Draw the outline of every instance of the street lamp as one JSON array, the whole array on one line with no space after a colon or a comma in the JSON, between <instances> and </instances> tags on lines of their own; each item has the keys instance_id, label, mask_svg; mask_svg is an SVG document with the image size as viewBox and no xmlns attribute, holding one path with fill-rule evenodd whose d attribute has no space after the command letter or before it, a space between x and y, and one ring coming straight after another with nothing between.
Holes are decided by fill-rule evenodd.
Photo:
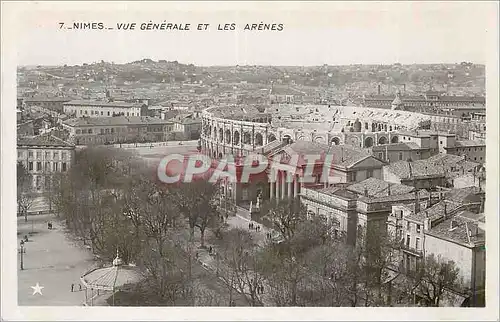
<instances>
[{"instance_id":1,"label":"street lamp","mask_svg":"<svg viewBox=\"0 0 500 322\"><path fill-rule=\"evenodd\" d=\"M20 269L23 270L24 270L23 261L23 253L25 253L25 251L24 244L25 244L24 240L21 240L20 243Z\"/></svg>"}]
</instances>

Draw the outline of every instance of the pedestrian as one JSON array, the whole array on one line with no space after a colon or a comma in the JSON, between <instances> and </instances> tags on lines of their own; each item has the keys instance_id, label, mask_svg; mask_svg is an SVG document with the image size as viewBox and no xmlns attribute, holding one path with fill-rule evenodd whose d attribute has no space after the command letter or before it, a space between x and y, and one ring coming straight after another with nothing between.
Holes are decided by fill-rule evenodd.
<instances>
[{"instance_id":1,"label":"pedestrian","mask_svg":"<svg viewBox=\"0 0 500 322\"><path fill-rule=\"evenodd\" d=\"M74 283L72 283L71 286L71 292L74 292Z\"/></svg>"}]
</instances>

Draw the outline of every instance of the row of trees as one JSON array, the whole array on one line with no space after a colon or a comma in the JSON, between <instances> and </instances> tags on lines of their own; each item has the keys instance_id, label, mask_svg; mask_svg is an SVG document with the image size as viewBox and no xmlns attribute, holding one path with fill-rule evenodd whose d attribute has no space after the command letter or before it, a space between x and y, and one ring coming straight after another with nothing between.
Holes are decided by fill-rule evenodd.
<instances>
[{"instance_id":1,"label":"row of trees","mask_svg":"<svg viewBox=\"0 0 500 322\"><path fill-rule=\"evenodd\" d=\"M156 172L148 168L132 154L108 148L88 148L77 152L75 163L67 173L54 177L53 207L64 220L72 233L91 246L96 255L107 262L112 260L118 249L124 261L142 267L148 278L135 289L137 305L227 305L237 297L245 299L249 306L391 306L394 298L407 299L408 295L416 290L431 305L439 305L446 289L459 283L458 271L453 264L430 258L418 273L405 285L410 289L392 287L387 283L386 268L397 261L397 245L387 236L360 229L356 243L346 243L346 236L336 232L337 223L318 216L309 217L304 206L296 200L285 200L264 204L261 209L264 221L272 228L277 238L262 240L248 230L239 228L225 229L218 206L220 194L217 186L205 181L166 186L155 179ZM226 289L223 293L229 297L229 302L202 281L194 270L197 247L204 247L208 231L217 233L216 272L220 282Z\"/></svg>"}]
</instances>

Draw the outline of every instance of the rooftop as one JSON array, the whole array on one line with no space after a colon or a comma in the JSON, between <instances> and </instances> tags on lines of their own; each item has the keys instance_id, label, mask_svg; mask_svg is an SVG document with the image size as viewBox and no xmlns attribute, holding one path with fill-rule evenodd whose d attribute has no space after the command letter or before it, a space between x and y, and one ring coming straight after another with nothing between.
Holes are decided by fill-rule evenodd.
<instances>
[{"instance_id":1,"label":"rooftop","mask_svg":"<svg viewBox=\"0 0 500 322\"><path fill-rule=\"evenodd\" d=\"M426 159L411 162L403 161L399 161L390 164L384 167L392 173L402 179L419 179L429 177L441 177L445 175L445 168L442 166L434 164Z\"/></svg>"},{"instance_id":2,"label":"rooftop","mask_svg":"<svg viewBox=\"0 0 500 322\"><path fill-rule=\"evenodd\" d=\"M479 227L479 221L485 214L475 214L467 211L463 211L450 218L438 223L425 233L433 236L462 244L468 246L473 246L476 244L483 244L485 241L485 231Z\"/></svg>"},{"instance_id":3,"label":"rooftop","mask_svg":"<svg viewBox=\"0 0 500 322\"><path fill-rule=\"evenodd\" d=\"M87 126L97 126L138 125L142 125L149 124L153 125L168 124L172 124L172 122L168 120L164 120L157 118L146 116L118 116L114 117L103 117L91 118L85 117L79 118L75 118L64 121L63 124L74 127Z\"/></svg>"},{"instance_id":4,"label":"rooftop","mask_svg":"<svg viewBox=\"0 0 500 322\"><path fill-rule=\"evenodd\" d=\"M136 107L140 107L144 104L136 103L130 103L119 101L104 101L84 100L74 100L64 103L65 106L75 105L86 106L93 106L114 107L131 108Z\"/></svg>"},{"instance_id":5,"label":"rooftop","mask_svg":"<svg viewBox=\"0 0 500 322\"><path fill-rule=\"evenodd\" d=\"M299 155L299 160L298 165L302 165L307 164L306 160L303 157L307 155L322 155L321 162L324 162L326 154L330 155L332 157L331 166L349 167L363 160L372 156L366 152L354 148L354 147L347 145L333 145L329 146L325 144L315 142L299 140L278 150L277 153L285 152L287 156ZM281 160L283 162L287 162L285 155Z\"/></svg>"},{"instance_id":6,"label":"rooftop","mask_svg":"<svg viewBox=\"0 0 500 322\"><path fill-rule=\"evenodd\" d=\"M389 195L396 195L405 194L414 191L414 187L409 186L400 184L390 183L380 179L374 178L369 178L365 180L351 185L347 187L347 190L356 193L360 195L365 195L365 190L369 197L384 197Z\"/></svg>"},{"instance_id":7,"label":"rooftop","mask_svg":"<svg viewBox=\"0 0 500 322\"><path fill-rule=\"evenodd\" d=\"M44 134L39 136L29 137L19 137L17 141L17 146L39 146L60 147L74 147L73 145L58 138L49 134Z\"/></svg>"}]
</instances>

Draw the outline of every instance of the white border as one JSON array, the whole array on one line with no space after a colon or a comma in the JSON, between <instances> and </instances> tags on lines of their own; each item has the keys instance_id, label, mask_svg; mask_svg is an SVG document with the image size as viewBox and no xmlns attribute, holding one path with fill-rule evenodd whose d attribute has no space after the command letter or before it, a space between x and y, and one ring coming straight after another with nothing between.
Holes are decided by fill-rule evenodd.
<instances>
[{"instance_id":1,"label":"white border","mask_svg":"<svg viewBox=\"0 0 500 322\"><path fill-rule=\"evenodd\" d=\"M9 320L144 320L152 321L163 320L337 320L371 320L376 319L391 320L445 320L450 319L471 320L498 320L498 198L499 194L498 187L498 115L499 103L498 90L499 86L498 59L498 4L494 2L480 5L491 5L490 17L485 17L490 26L488 30L489 40L486 63L488 116L487 121L487 171L488 175L486 204L488 233L487 238L487 309L436 308L235 308L190 308L168 307L161 308L61 307L17 307L17 281L16 254L17 250L16 235L16 191L15 187L16 135L16 40L20 30L25 28L19 24L17 16L24 13L23 9L34 8L58 11L61 15L68 11L89 10L97 6L95 2L88 3L80 2L69 3L65 2L10 3L2 2L2 47L1 51L2 55L1 160L1 209L2 219L1 244L2 248L1 277L2 319ZM227 3L172 2L166 3L155 2L141 3L106 2L98 4L100 13L105 12L109 13L115 10L130 10L153 11L160 6L168 7L172 10L200 12L220 10L242 10L249 9L270 12L286 9L301 10L305 4L300 2L259 3L253 2ZM397 6L408 9L426 3L357 2L348 4L343 2L329 3L313 3L317 10L331 10L335 8L350 6L353 10L372 8L382 9ZM434 3L436 7L448 5L452 2ZM473 9L477 2L468 3Z\"/></svg>"}]
</instances>

